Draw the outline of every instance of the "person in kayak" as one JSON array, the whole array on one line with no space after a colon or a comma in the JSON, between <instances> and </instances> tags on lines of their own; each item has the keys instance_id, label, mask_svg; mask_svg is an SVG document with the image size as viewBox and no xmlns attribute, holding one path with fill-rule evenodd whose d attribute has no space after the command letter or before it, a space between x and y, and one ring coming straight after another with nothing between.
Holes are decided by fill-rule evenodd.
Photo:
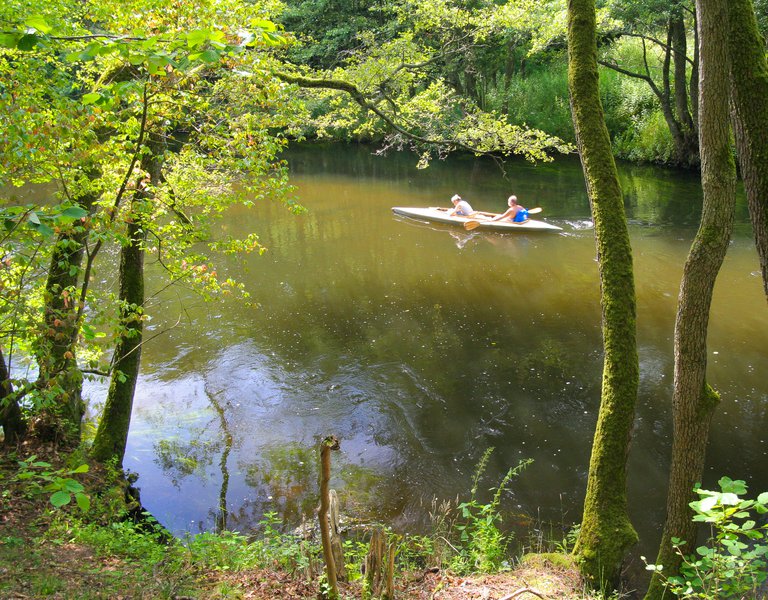
<instances>
[{"instance_id":1,"label":"person in kayak","mask_svg":"<svg viewBox=\"0 0 768 600\"><path fill-rule=\"evenodd\" d=\"M454 205L454 210L449 213L449 216L471 216L475 212L469 203L461 198L457 193L451 199Z\"/></svg>"},{"instance_id":2,"label":"person in kayak","mask_svg":"<svg viewBox=\"0 0 768 600\"><path fill-rule=\"evenodd\" d=\"M511 195L508 199L508 204L509 208L506 212L491 219L493 221L498 221L504 219L508 219L516 223L522 223L528 221L529 217L528 210L518 204L517 196Z\"/></svg>"}]
</instances>

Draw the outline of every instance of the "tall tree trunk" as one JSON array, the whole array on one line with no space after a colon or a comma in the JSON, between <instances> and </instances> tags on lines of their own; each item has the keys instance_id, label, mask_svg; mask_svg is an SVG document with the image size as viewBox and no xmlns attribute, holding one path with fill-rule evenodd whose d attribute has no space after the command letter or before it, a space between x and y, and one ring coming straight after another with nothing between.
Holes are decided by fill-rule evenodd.
<instances>
[{"instance_id":1,"label":"tall tree trunk","mask_svg":"<svg viewBox=\"0 0 768 600\"><path fill-rule=\"evenodd\" d=\"M730 0L728 5L729 31L729 46L731 53L732 113L738 157L745 186L752 225L763 278L764 292L768 301L768 171L766 167L768 163L768 67L751 0Z\"/></svg>"},{"instance_id":2,"label":"tall tree trunk","mask_svg":"<svg viewBox=\"0 0 768 600\"><path fill-rule=\"evenodd\" d=\"M59 234L51 256L50 266L44 294L44 331L37 343L35 351L38 365L38 386L50 388L57 385L61 401L54 416L57 432L70 441L79 441L82 421L85 409L82 397L82 376L75 356L78 336L80 329L77 287L83 262L85 241L88 235L88 229L80 223L70 229ZM77 199L77 203L90 214L96 200L96 195L89 194Z\"/></svg>"},{"instance_id":3,"label":"tall tree trunk","mask_svg":"<svg viewBox=\"0 0 768 600\"><path fill-rule=\"evenodd\" d=\"M682 145L679 151L681 161L688 166L695 166L699 163L698 134L689 107L689 92L687 72L687 33L681 7L677 7L673 12L669 25L673 64L673 78L675 105L675 109L682 136Z\"/></svg>"},{"instance_id":4,"label":"tall tree trunk","mask_svg":"<svg viewBox=\"0 0 768 600\"><path fill-rule=\"evenodd\" d=\"M676 113L684 131L694 132L693 120L690 113L688 91L687 60L687 34L681 8L677 7L674 12L670 23L671 33L673 67L673 79Z\"/></svg>"},{"instance_id":5,"label":"tall tree trunk","mask_svg":"<svg viewBox=\"0 0 768 600\"><path fill-rule=\"evenodd\" d=\"M693 486L702 478L712 413L719 400L718 395L706 382L707 350L707 333L710 309L716 278L726 254L733 227L735 199L735 168L731 154L728 102L728 58L727 29L721 26L727 18L726 0L697 0L700 46L700 92L699 123L704 201L701 224L692 245L685 265L680 289L674 339L675 357L673 403L673 440L667 502L667 513L657 563L664 565L663 576L668 577L680 571L681 559L673 549L671 539L678 538L687 542L685 553L694 553L697 530L689 504L694 498ZM662 598L665 590L660 575L655 572L645 600Z\"/></svg>"},{"instance_id":6,"label":"tall tree trunk","mask_svg":"<svg viewBox=\"0 0 768 600\"><path fill-rule=\"evenodd\" d=\"M637 540L637 535L627 515L626 466L637 394L639 371L636 344L636 304L632 255L622 196L599 95L596 44L595 4L593 0L568 0L569 87L574 125L594 221L601 289L604 365L600 408L592 450L581 530L574 552L582 572L594 586L605 588L618 584L621 565L627 551Z\"/></svg>"},{"instance_id":7,"label":"tall tree trunk","mask_svg":"<svg viewBox=\"0 0 768 600\"><path fill-rule=\"evenodd\" d=\"M114 458L118 467L122 465L130 422L134 392L139 370L143 327L144 284L143 280L144 232L140 223L133 222L128 224L127 233L127 243L121 248L119 276L120 325L123 329L114 352L111 381L104 409L93 445L92 454L95 459L105 462Z\"/></svg>"},{"instance_id":8,"label":"tall tree trunk","mask_svg":"<svg viewBox=\"0 0 768 600\"><path fill-rule=\"evenodd\" d=\"M694 130L698 133L699 87L699 44L698 19L695 8L693 12L694 28L694 52L693 61L689 83L689 92L692 116L694 126Z\"/></svg>"},{"instance_id":9,"label":"tall tree trunk","mask_svg":"<svg viewBox=\"0 0 768 600\"><path fill-rule=\"evenodd\" d=\"M20 407L16 399L12 396L13 388L4 355L0 348L0 425L3 429L4 439L4 445L8 447L17 445L23 438L27 430L27 424L23 417Z\"/></svg>"},{"instance_id":10,"label":"tall tree trunk","mask_svg":"<svg viewBox=\"0 0 768 600\"><path fill-rule=\"evenodd\" d=\"M117 343L113 358L111 381L105 405L92 448L92 457L103 462L114 460L117 466L122 466L130 424L135 388L139 373L143 335L144 275L144 243L146 234L143 224L142 212L146 203L150 202L161 176L163 146L159 137L151 136L141 162L141 169L150 175L148 184L139 183L131 202L130 221L127 225L127 243L121 248L119 278L120 323L124 329Z\"/></svg>"},{"instance_id":11,"label":"tall tree trunk","mask_svg":"<svg viewBox=\"0 0 768 600\"><path fill-rule=\"evenodd\" d=\"M675 161L679 164L685 164L687 151L687 144L684 125L679 119L679 113L675 112L671 86L670 73L672 64L673 46L675 40L673 23L674 19L671 15L667 23L667 36L662 67L662 86L660 90L652 86L659 100L661 110L673 140L675 151Z\"/></svg>"}]
</instances>

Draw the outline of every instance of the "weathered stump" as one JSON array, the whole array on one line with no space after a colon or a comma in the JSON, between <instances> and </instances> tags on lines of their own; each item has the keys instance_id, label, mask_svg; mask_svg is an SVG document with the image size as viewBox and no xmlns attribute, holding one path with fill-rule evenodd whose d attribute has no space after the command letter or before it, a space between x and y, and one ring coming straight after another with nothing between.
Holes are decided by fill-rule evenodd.
<instances>
[{"instance_id":1,"label":"weathered stump","mask_svg":"<svg viewBox=\"0 0 768 600\"><path fill-rule=\"evenodd\" d=\"M329 518L331 548L337 579L342 582L347 582L348 579L344 562L343 544L340 533L340 522L338 497L336 491L332 489L329 492L330 501Z\"/></svg>"},{"instance_id":2,"label":"weathered stump","mask_svg":"<svg viewBox=\"0 0 768 600\"><path fill-rule=\"evenodd\" d=\"M380 598L384 600L394 600L394 571L395 547L394 543L387 544L385 532L382 527L377 527L372 534L368 553L365 560L365 586L371 598Z\"/></svg>"}]
</instances>

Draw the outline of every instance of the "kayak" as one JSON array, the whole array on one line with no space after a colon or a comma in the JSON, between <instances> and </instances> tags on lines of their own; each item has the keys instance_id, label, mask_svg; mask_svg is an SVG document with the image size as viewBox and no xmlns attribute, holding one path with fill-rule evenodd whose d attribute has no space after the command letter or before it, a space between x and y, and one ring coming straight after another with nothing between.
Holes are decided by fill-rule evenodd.
<instances>
[{"instance_id":1,"label":"kayak","mask_svg":"<svg viewBox=\"0 0 768 600\"><path fill-rule=\"evenodd\" d=\"M392 210L395 214L415 219L456 225L464 227L467 222L479 222L478 229L489 231L562 231L560 227L539 220L529 219L522 223L514 223L510 221L497 221L483 220L497 215L493 213L477 212L473 217L455 216L449 216L449 209L436 207L423 208L411 207L393 207Z\"/></svg>"}]
</instances>

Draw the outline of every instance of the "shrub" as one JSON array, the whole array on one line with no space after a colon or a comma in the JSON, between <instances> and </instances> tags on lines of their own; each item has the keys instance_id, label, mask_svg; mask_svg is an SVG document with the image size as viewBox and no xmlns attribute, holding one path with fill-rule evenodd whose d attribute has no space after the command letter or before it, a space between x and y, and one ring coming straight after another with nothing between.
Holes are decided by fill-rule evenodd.
<instances>
[{"instance_id":1,"label":"shrub","mask_svg":"<svg viewBox=\"0 0 768 600\"><path fill-rule=\"evenodd\" d=\"M736 598L757 598L759 589L768 576L768 544L766 540L767 524L758 525L753 514L764 515L768 512L768 492L761 493L756 500L746 500L739 497L748 491L744 481L724 477L719 480L721 491L709 491L697 487L695 491L702 499L689 503L695 514L693 521L710 524L710 534L706 543L696 549L696 554L688 555L683 552L684 541L676 538L672 540L675 551L684 559L679 575L665 577L667 587L680 598L689 599ZM664 565L647 565L647 570L662 571Z\"/></svg>"}]
</instances>

